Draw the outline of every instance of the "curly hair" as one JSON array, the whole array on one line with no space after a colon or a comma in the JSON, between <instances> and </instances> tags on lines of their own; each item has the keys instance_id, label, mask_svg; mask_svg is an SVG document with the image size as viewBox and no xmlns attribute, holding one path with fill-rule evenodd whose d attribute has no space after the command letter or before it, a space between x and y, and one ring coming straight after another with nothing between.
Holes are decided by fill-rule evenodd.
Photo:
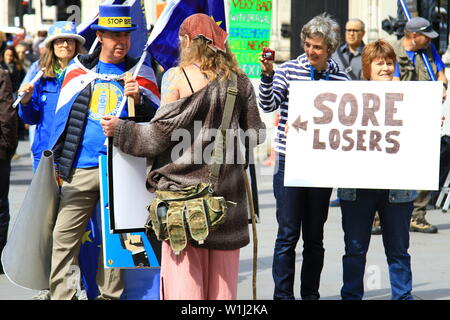
<instances>
[{"instance_id":1,"label":"curly hair","mask_svg":"<svg viewBox=\"0 0 450 320\"><path fill-rule=\"evenodd\" d=\"M222 79L227 79L231 76L231 70L239 75L244 73L239 68L235 55L230 50L228 43L225 44L226 49L226 53L221 52L220 50L215 51L209 47L209 40L201 36L193 39L191 45L187 46L186 42L187 40L186 36L181 37L180 50L180 56L178 66L183 67L190 65L196 61L200 61L201 68L200 71L212 80L217 78Z\"/></svg>"},{"instance_id":2,"label":"curly hair","mask_svg":"<svg viewBox=\"0 0 450 320\"><path fill-rule=\"evenodd\" d=\"M340 27L338 23L327 13L323 13L323 14L316 16L303 26L300 36L301 36L301 43L302 47L306 38L323 38L327 44L328 54L329 58L339 45L341 40Z\"/></svg>"}]
</instances>

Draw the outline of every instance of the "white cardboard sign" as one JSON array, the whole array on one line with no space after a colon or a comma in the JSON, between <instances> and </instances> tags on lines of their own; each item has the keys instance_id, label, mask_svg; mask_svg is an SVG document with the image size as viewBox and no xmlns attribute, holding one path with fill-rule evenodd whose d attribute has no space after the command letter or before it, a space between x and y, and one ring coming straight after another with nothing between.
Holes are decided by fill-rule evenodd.
<instances>
[{"instance_id":1,"label":"white cardboard sign","mask_svg":"<svg viewBox=\"0 0 450 320\"><path fill-rule=\"evenodd\" d=\"M297 81L290 84L287 148L284 186L326 187L427 190L438 190L439 167L442 82L425 81L350 81Z\"/></svg>"}]
</instances>

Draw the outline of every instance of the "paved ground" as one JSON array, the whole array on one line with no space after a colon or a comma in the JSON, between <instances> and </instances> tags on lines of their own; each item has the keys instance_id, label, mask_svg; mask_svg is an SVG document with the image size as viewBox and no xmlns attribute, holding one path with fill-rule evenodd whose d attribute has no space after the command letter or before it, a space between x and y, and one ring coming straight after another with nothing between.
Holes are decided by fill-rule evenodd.
<instances>
[{"instance_id":1,"label":"paved ground","mask_svg":"<svg viewBox=\"0 0 450 320\"><path fill-rule=\"evenodd\" d=\"M416 299L431 300L437 300L450 299L450 213L445 214L438 210L431 210L426 218L440 229L438 234L429 234L411 233L411 242L410 251L412 258L414 294ZM259 181L259 195L261 211L261 222L258 226L258 262L257 295L258 299L272 299L273 289L273 283L271 274L272 254L277 228L275 217L275 203L272 190L271 170L261 166ZM339 293L342 282L342 266L341 259L344 247L342 230L340 222L341 217L340 208L330 208L329 216L325 230L325 263L323 271L320 291L322 298L327 300L340 299ZM386 261L382 244L382 236L373 236L367 261L366 284L366 299L381 300L390 299L390 292ZM32 176L31 161L28 150L29 144L21 141L18 151L21 158L13 163L10 197L11 209L11 225L24 197ZM252 243L245 248L241 250L241 262L239 276L239 284L238 299L252 299L252 260L253 248ZM9 282L5 275L0 275L0 300L29 300L37 292L21 288ZM301 241L297 249L297 274L301 266ZM295 294L299 296L299 275L296 275Z\"/></svg>"}]
</instances>

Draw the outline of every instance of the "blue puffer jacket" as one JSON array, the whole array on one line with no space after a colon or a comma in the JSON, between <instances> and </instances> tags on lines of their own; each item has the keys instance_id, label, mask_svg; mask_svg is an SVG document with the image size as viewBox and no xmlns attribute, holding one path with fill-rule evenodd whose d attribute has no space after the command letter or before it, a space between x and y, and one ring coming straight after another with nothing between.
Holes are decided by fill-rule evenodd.
<instances>
[{"instance_id":1,"label":"blue puffer jacket","mask_svg":"<svg viewBox=\"0 0 450 320\"><path fill-rule=\"evenodd\" d=\"M34 159L33 164L34 169L36 170L40 160L43 151L47 150L51 146L48 146L49 141L57 103L60 91L60 84L56 78L42 77L35 85L31 100L27 105L19 104L19 116L26 124L36 125L36 128L34 140L32 144L32 151Z\"/></svg>"},{"instance_id":2,"label":"blue puffer jacket","mask_svg":"<svg viewBox=\"0 0 450 320\"><path fill-rule=\"evenodd\" d=\"M413 201L417 198L418 193L414 190L389 190L389 203L403 203ZM339 198L345 201L356 201L356 189L338 188L338 198Z\"/></svg>"}]
</instances>

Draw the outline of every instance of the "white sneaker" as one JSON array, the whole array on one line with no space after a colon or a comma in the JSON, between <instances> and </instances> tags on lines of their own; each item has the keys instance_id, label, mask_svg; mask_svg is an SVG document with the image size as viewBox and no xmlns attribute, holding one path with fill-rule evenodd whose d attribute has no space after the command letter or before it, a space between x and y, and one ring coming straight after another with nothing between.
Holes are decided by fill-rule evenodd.
<instances>
[{"instance_id":1,"label":"white sneaker","mask_svg":"<svg viewBox=\"0 0 450 320\"><path fill-rule=\"evenodd\" d=\"M35 300L50 300L50 291L48 290L40 290L37 295L33 296L32 299Z\"/></svg>"}]
</instances>

